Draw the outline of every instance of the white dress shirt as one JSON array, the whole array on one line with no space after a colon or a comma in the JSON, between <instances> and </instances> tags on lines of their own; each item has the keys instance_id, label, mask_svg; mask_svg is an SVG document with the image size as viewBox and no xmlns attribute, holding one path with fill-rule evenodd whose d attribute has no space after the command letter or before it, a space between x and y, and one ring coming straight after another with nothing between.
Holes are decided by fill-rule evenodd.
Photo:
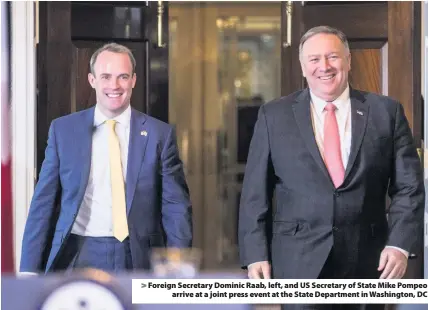
<instances>
[{"instance_id":1,"label":"white dress shirt","mask_svg":"<svg viewBox=\"0 0 428 310\"><path fill-rule=\"evenodd\" d=\"M102 237L113 236L112 207L112 201L110 171L108 137L108 128L105 122L109 118L103 115L97 104L94 113L94 132L92 138L91 167L88 181L83 200L72 229L71 233L83 236ZM112 119L117 121L115 128L120 144L122 169L125 183L126 179L129 140L131 111L130 105L122 114Z\"/></svg>"},{"instance_id":2,"label":"white dress shirt","mask_svg":"<svg viewBox=\"0 0 428 310\"><path fill-rule=\"evenodd\" d=\"M337 107L335 112L339 130L342 160L343 161L345 172L346 169L351 149L352 134L351 125L352 119L349 85L342 94L337 99L331 102ZM324 158L323 142L324 136L324 121L326 112L324 109L327 103L327 102L314 95L311 90L310 94L311 98L311 115L315 138L322 157ZM409 253L401 248L386 246L388 247L395 248L399 250L408 257Z\"/></svg>"}]
</instances>

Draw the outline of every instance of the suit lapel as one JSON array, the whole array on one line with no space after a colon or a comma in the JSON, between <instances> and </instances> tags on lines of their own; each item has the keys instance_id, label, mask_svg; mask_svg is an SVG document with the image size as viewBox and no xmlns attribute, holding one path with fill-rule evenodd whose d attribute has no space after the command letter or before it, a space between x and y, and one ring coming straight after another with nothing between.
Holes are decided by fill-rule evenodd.
<instances>
[{"instance_id":1,"label":"suit lapel","mask_svg":"<svg viewBox=\"0 0 428 310\"><path fill-rule=\"evenodd\" d=\"M146 118L143 114L133 109L132 108L131 116L131 120L129 137L128 158L127 165L126 188L126 206L128 216L132 204L139 173L142 162L144 157L145 151L150 134L149 130L147 128L147 124L145 124Z\"/></svg>"},{"instance_id":2,"label":"suit lapel","mask_svg":"<svg viewBox=\"0 0 428 310\"><path fill-rule=\"evenodd\" d=\"M328 179L331 180L330 176L327 170L321 155L317 144L315 139L314 130L312 125L312 121L310 105L310 94L308 89L305 89L296 99L297 103L293 105L293 109L296 121L299 129L301 133L303 139L309 151L317 164Z\"/></svg>"},{"instance_id":3,"label":"suit lapel","mask_svg":"<svg viewBox=\"0 0 428 310\"><path fill-rule=\"evenodd\" d=\"M92 146L92 137L94 129L94 112L95 108L93 107L86 111L81 114L81 122L75 126L76 148L78 151L78 156L75 163L76 169L78 171L80 171L80 178L79 189L77 199L78 203L77 208L80 206L86 189L89 177L91 164Z\"/></svg>"},{"instance_id":4,"label":"suit lapel","mask_svg":"<svg viewBox=\"0 0 428 310\"><path fill-rule=\"evenodd\" d=\"M360 149L365 132L367 124L369 109L368 104L365 104L365 98L363 94L358 91L351 88L350 90L351 106L351 114L352 132L351 149L347 166L345 172L345 181L349 174L355 162L358 153Z\"/></svg>"}]
</instances>

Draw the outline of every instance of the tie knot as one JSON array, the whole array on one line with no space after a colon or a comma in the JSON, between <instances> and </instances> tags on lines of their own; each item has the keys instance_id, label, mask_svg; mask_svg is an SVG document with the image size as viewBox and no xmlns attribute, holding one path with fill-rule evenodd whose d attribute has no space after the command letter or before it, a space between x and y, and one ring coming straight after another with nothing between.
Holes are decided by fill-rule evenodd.
<instances>
[{"instance_id":1,"label":"tie knot","mask_svg":"<svg viewBox=\"0 0 428 310\"><path fill-rule=\"evenodd\" d=\"M117 121L113 119L110 119L106 121L107 126L110 128L114 130L115 128L115 124L116 126Z\"/></svg>"},{"instance_id":2,"label":"tie knot","mask_svg":"<svg viewBox=\"0 0 428 310\"><path fill-rule=\"evenodd\" d=\"M337 108L333 103L329 102L329 104L328 102L324 109L329 112L333 112L332 111L334 112Z\"/></svg>"}]
</instances>

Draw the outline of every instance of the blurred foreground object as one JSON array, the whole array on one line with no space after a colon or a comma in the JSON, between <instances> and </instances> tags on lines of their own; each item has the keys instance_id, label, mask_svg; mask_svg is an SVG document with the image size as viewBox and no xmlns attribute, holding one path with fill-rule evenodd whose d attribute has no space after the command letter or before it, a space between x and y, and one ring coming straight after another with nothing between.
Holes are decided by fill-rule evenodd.
<instances>
[{"instance_id":1,"label":"blurred foreground object","mask_svg":"<svg viewBox=\"0 0 428 310\"><path fill-rule=\"evenodd\" d=\"M132 299L132 279L157 279L155 275L151 273L132 272L112 275L103 271L95 269L87 269L69 274L61 273L50 273L44 276L24 277L19 278L8 275L2 276L2 309L25 310L43 310L58 309L83 310L102 309L115 310L119 309L134 310L163 310L167 309L180 310L214 310L218 309L225 310L248 310L253 309L253 305L237 304L215 304L211 305L205 304L154 304L139 304L131 305ZM197 273L195 279L245 279L245 273L222 273ZM60 298L63 304L56 303ZM109 301L108 307L103 306Z\"/></svg>"},{"instance_id":2,"label":"blurred foreground object","mask_svg":"<svg viewBox=\"0 0 428 310\"><path fill-rule=\"evenodd\" d=\"M201 260L201 250L194 248L188 248L184 249L176 248L153 248L151 255L151 264L154 276L156 277L175 278L192 278L196 276L199 271Z\"/></svg>"},{"instance_id":3,"label":"blurred foreground object","mask_svg":"<svg viewBox=\"0 0 428 310\"><path fill-rule=\"evenodd\" d=\"M64 305L68 305L68 309L100 309L123 310L133 309L129 298L111 275L101 270L93 269L87 269L80 272L76 272L61 284L50 289L42 300L41 310L54 310L62 308Z\"/></svg>"}]
</instances>

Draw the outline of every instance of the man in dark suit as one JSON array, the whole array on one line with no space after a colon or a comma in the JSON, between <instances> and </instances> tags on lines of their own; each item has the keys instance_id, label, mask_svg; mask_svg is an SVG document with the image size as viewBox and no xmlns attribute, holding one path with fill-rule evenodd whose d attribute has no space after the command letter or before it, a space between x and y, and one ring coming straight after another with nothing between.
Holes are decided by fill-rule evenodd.
<instances>
[{"instance_id":1,"label":"man in dark suit","mask_svg":"<svg viewBox=\"0 0 428 310\"><path fill-rule=\"evenodd\" d=\"M150 268L150 248L166 246L180 248L190 247L192 243L192 214L189 194L177 148L175 132L171 126L131 108L130 99L136 80L134 55L124 46L112 43L104 46L94 53L90 62L89 82L96 92L97 103L95 107L54 120L51 125L45 157L30 208L24 234L20 272L37 273L68 270L90 267L114 272ZM59 204L55 201L59 193Z\"/></svg>"},{"instance_id":2,"label":"man in dark suit","mask_svg":"<svg viewBox=\"0 0 428 310\"><path fill-rule=\"evenodd\" d=\"M420 247L423 237L424 191L422 169L408 123L401 105L390 98L349 88L348 76L351 60L347 39L343 33L330 27L321 26L309 30L302 38L300 44L301 67L309 88L263 105L260 109L251 144L246 168L239 213L239 244L242 266L247 267L250 278L359 278L401 278L406 270L408 257ZM386 211L386 194L391 198L388 215ZM273 192L276 198L272 205Z\"/></svg>"}]
</instances>

